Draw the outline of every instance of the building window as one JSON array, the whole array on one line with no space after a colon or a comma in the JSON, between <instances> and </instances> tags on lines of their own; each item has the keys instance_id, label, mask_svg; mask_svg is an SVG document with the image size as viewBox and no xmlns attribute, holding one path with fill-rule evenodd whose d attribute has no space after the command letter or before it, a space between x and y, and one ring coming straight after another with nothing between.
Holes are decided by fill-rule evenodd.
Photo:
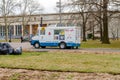
<instances>
[{"instance_id":1,"label":"building window","mask_svg":"<svg viewBox=\"0 0 120 80\"><path fill-rule=\"evenodd\" d=\"M16 36L21 36L22 34L22 26L21 25L17 25L15 26L16 32Z\"/></svg>"},{"instance_id":2,"label":"building window","mask_svg":"<svg viewBox=\"0 0 120 80\"><path fill-rule=\"evenodd\" d=\"M8 29L9 32L8 33L9 36L12 35L10 36L14 35L14 26L12 25L10 25Z\"/></svg>"},{"instance_id":3,"label":"building window","mask_svg":"<svg viewBox=\"0 0 120 80\"><path fill-rule=\"evenodd\" d=\"M0 36L5 36L5 26L0 26Z\"/></svg>"}]
</instances>

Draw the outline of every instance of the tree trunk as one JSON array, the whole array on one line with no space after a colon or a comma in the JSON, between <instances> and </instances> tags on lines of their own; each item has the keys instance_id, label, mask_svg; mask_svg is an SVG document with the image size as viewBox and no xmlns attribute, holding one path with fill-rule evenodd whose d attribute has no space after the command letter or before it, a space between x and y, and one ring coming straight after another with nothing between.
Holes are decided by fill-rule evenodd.
<instances>
[{"instance_id":1,"label":"tree trunk","mask_svg":"<svg viewBox=\"0 0 120 80\"><path fill-rule=\"evenodd\" d=\"M102 25L102 21L100 21L100 41L104 40L103 39L103 30Z\"/></svg>"},{"instance_id":2,"label":"tree trunk","mask_svg":"<svg viewBox=\"0 0 120 80\"><path fill-rule=\"evenodd\" d=\"M119 29L117 27L117 40L119 40Z\"/></svg>"},{"instance_id":3,"label":"tree trunk","mask_svg":"<svg viewBox=\"0 0 120 80\"><path fill-rule=\"evenodd\" d=\"M83 22L83 41L86 41L86 27L84 21Z\"/></svg>"},{"instance_id":4,"label":"tree trunk","mask_svg":"<svg viewBox=\"0 0 120 80\"><path fill-rule=\"evenodd\" d=\"M103 0L103 38L102 43L105 44L110 44L108 34L108 20L107 9L108 5L107 7L108 3L108 0Z\"/></svg>"},{"instance_id":5,"label":"tree trunk","mask_svg":"<svg viewBox=\"0 0 120 80\"><path fill-rule=\"evenodd\" d=\"M5 39L7 43L8 41L8 26L6 24L5 28L6 34L4 35L6 35Z\"/></svg>"},{"instance_id":6,"label":"tree trunk","mask_svg":"<svg viewBox=\"0 0 120 80\"><path fill-rule=\"evenodd\" d=\"M102 10L100 6L100 41L104 40L103 39L103 27L102 22L103 24L102 20L102 17L103 13L102 15Z\"/></svg>"},{"instance_id":7,"label":"tree trunk","mask_svg":"<svg viewBox=\"0 0 120 80\"><path fill-rule=\"evenodd\" d=\"M94 25L93 27L93 31L92 35L93 33L92 37L93 35L92 39L95 40L95 35L94 37L95 32L94 29Z\"/></svg>"},{"instance_id":8,"label":"tree trunk","mask_svg":"<svg viewBox=\"0 0 120 80\"><path fill-rule=\"evenodd\" d=\"M8 41L8 31L7 18L5 14L4 18L5 24L5 39L7 43Z\"/></svg>"}]
</instances>

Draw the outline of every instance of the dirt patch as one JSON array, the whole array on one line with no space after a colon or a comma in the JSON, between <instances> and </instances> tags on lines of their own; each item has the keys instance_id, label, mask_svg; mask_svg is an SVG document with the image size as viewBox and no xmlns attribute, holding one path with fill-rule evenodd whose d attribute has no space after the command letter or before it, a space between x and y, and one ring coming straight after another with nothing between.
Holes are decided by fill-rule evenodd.
<instances>
[{"instance_id":1,"label":"dirt patch","mask_svg":"<svg viewBox=\"0 0 120 80\"><path fill-rule=\"evenodd\" d=\"M0 80L120 80L120 75L115 75L104 73L85 73L69 72L56 72L44 71L32 70L18 69L14 69L0 68Z\"/></svg>"}]
</instances>

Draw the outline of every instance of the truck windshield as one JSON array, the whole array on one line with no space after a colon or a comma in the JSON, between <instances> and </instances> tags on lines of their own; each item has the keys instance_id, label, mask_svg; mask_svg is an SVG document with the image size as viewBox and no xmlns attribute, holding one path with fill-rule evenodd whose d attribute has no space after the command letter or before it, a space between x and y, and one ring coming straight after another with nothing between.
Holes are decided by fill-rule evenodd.
<instances>
[{"instance_id":1,"label":"truck windshield","mask_svg":"<svg viewBox=\"0 0 120 80\"><path fill-rule=\"evenodd\" d=\"M35 36L39 36L39 29L36 34L35 35Z\"/></svg>"}]
</instances>

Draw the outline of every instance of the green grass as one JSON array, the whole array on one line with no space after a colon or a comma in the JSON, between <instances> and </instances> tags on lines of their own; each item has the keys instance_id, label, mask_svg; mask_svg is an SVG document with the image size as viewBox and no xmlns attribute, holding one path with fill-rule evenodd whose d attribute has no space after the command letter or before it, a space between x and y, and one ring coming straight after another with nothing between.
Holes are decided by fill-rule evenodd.
<instances>
[{"instance_id":1,"label":"green grass","mask_svg":"<svg viewBox=\"0 0 120 80\"><path fill-rule=\"evenodd\" d=\"M21 42L21 40L19 39L11 39L11 42ZM0 40L0 42L6 42L6 40ZM8 41L9 43L9 38Z\"/></svg>"},{"instance_id":2,"label":"green grass","mask_svg":"<svg viewBox=\"0 0 120 80\"><path fill-rule=\"evenodd\" d=\"M102 43L98 40L93 40L95 41L91 40L86 41L88 42L82 42L81 44L81 48L107 48L120 49L120 40L113 40L109 41L112 43L108 44L100 44Z\"/></svg>"},{"instance_id":3,"label":"green grass","mask_svg":"<svg viewBox=\"0 0 120 80\"><path fill-rule=\"evenodd\" d=\"M5 68L20 68L27 69L40 70L57 71L67 71L84 72L92 72L105 73L120 74L120 54L92 54L94 53L88 54L73 53L57 52L53 53L49 52L25 52L21 55L0 55L0 67Z\"/></svg>"}]
</instances>

